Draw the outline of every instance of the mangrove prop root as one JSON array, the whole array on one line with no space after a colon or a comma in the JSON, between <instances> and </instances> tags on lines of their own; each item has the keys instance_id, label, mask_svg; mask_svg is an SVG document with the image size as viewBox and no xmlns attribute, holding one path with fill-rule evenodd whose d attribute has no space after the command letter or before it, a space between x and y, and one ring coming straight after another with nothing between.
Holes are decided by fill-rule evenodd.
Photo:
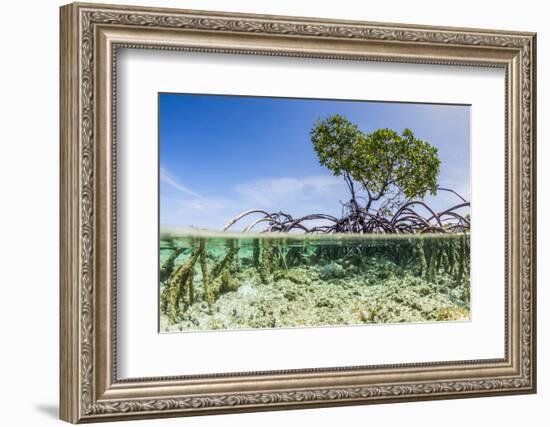
<instances>
[{"instance_id":1,"label":"mangrove prop root","mask_svg":"<svg viewBox=\"0 0 550 427\"><path fill-rule=\"evenodd\" d=\"M210 275L209 280L212 287L212 302L220 294L236 289L236 284L234 279L230 274L232 264L236 270L238 267L236 257L239 250L235 240L230 240L228 243L228 251L224 258L217 262L212 269Z\"/></svg>"},{"instance_id":2,"label":"mangrove prop root","mask_svg":"<svg viewBox=\"0 0 550 427\"><path fill-rule=\"evenodd\" d=\"M423 239L422 239L418 241L417 246L417 255L419 260L420 272L420 276L425 276L427 272L427 268L428 264L426 258L424 248L424 243Z\"/></svg>"},{"instance_id":3,"label":"mangrove prop root","mask_svg":"<svg viewBox=\"0 0 550 427\"><path fill-rule=\"evenodd\" d=\"M168 280L161 297L161 302L163 302L163 306L164 312L168 313L169 318L173 321L176 321L180 313L180 305L184 305L184 298L186 289L193 287L193 282L194 268L201 251L196 249L192 253L190 258L175 270ZM188 292L190 300L193 293L193 300L194 298L194 290L190 289Z\"/></svg>"},{"instance_id":4,"label":"mangrove prop root","mask_svg":"<svg viewBox=\"0 0 550 427\"><path fill-rule=\"evenodd\" d=\"M276 248L272 244L272 243L269 239L265 239L262 243L261 250L261 262L259 271L261 280L264 284L268 282L272 274L277 268L277 260L275 252Z\"/></svg>"},{"instance_id":5,"label":"mangrove prop root","mask_svg":"<svg viewBox=\"0 0 550 427\"><path fill-rule=\"evenodd\" d=\"M205 298L208 305L209 310L213 309L212 308L213 300L213 295L210 289L209 284L209 277L206 258L205 242L204 239L201 239L200 244L200 253L199 257L202 276L202 283L204 290Z\"/></svg>"},{"instance_id":6,"label":"mangrove prop root","mask_svg":"<svg viewBox=\"0 0 550 427\"><path fill-rule=\"evenodd\" d=\"M163 313L166 313L172 322L177 322L179 317L183 314L186 308L196 303L198 297L196 292L194 278L196 265L198 262L201 272L201 280L204 293L204 299L211 311L216 294L236 289L235 279L231 277L230 272L233 266L238 269L239 265L236 258L238 248L235 241L230 241L227 254L221 260L216 263L209 273L204 239L201 239L198 247L193 250L190 257L174 270L166 282L161 297L161 306Z\"/></svg>"},{"instance_id":7,"label":"mangrove prop root","mask_svg":"<svg viewBox=\"0 0 550 427\"><path fill-rule=\"evenodd\" d=\"M259 239L254 239L253 242L253 266L256 268L258 268L260 264L260 250Z\"/></svg>"},{"instance_id":8,"label":"mangrove prop root","mask_svg":"<svg viewBox=\"0 0 550 427\"><path fill-rule=\"evenodd\" d=\"M220 276L225 270L229 268L234 258L238 251L238 249L234 241L229 241L229 249L225 257L214 266L212 270L211 279L214 280Z\"/></svg>"},{"instance_id":9,"label":"mangrove prop root","mask_svg":"<svg viewBox=\"0 0 550 427\"><path fill-rule=\"evenodd\" d=\"M165 262L161 265L159 275L160 281L163 282L169 278L173 271L174 267L175 261L179 255L183 252L183 248L175 248Z\"/></svg>"},{"instance_id":10,"label":"mangrove prop root","mask_svg":"<svg viewBox=\"0 0 550 427\"><path fill-rule=\"evenodd\" d=\"M188 282L187 287L189 294L189 304L191 305L195 303L195 299L194 280L194 276L193 272L191 272L188 277Z\"/></svg>"},{"instance_id":11,"label":"mangrove prop root","mask_svg":"<svg viewBox=\"0 0 550 427\"><path fill-rule=\"evenodd\" d=\"M470 203L466 201L437 213L425 201L410 201L401 206L392 216L379 211L372 213L354 204L343 204L346 212L341 218L323 214L312 214L295 219L289 214L282 212L271 213L258 209L250 210L242 213L231 219L223 228L224 232L237 223L246 219L250 220L251 215L263 215L253 220L244 227L244 231L254 231L261 223L263 227L262 232L288 232L298 230L307 233L389 233L393 234L408 233L432 233L465 232L470 231L470 221L469 216L461 214L459 210L470 207ZM424 216L421 212L426 212Z\"/></svg>"},{"instance_id":12,"label":"mangrove prop root","mask_svg":"<svg viewBox=\"0 0 550 427\"><path fill-rule=\"evenodd\" d=\"M229 269L225 269L225 271L221 275L220 280L219 293L221 294L237 290L239 286L239 280L232 276Z\"/></svg>"},{"instance_id":13,"label":"mangrove prop root","mask_svg":"<svg viewBox=\"0 0 550 427\"><path fill-rule=\"evenodd\" d=\"M468 235L464 233L454 237L449 240L440 240L437 238L422 238L418 240L414 246L413 257L417 266L418 275L431 282L436 282L439 273L443 273L451 277L456 285L460 284L469 277L469 258L470 244Z\"/></svg>"}]
</instances>

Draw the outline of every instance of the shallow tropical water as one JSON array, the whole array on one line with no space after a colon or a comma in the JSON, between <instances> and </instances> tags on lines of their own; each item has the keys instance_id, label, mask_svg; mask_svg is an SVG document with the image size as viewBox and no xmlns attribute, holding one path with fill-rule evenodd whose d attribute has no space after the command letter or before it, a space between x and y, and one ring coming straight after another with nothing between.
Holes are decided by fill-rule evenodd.
<instances>
[{"instance_id":1,"label":"shallow tropical water","mask_svg":"<svg viewBox=\"0 0 550 427\"><path fill-rule=\"evenodd\" d=\"M188 230L184 232L162 232L160 244L160 332L231 329L352 325L356 324L467 320L470 315L470 234L408 235L332 235L217 233Z\"/></svg>"}]
</instances>

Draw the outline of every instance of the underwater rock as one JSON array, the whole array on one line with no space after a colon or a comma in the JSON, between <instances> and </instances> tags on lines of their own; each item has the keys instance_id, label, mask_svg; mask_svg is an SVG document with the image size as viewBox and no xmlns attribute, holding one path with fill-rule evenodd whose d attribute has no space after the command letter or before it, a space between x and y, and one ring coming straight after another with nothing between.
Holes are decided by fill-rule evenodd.
<instances>
[{"instance_id":1,"label":"underwater rock","mask_svg":"<svg viewBox=\"0 0 550 427\"><path fill-rule=\"evenodd\" d=\"M274 273L274 280L277 281L283 279L288 280L296 284L307 284L311 283L311 279L306 271L295 269L290 270L280 270Z\"/></svg>"},{"instance_id":2,"label":"underwater rock","mask_svg":"<svg viewBox=\"0 0 550 427\"><path fill-rule=\"evenodd\" d=\"M240 284L239 280L234 276L230 272L227 268L221 276L220 280L219 293L225 293L235 291L239 288Z\"/></svg>"},{"instance_id":3,"label":"underwater rock","mask_svg":"<svg viewBox=\"0 0 550 427\"><path fill-rule=\"evenodd\" d=\"M323 266L321 270L320 277L325 280L329 279L342 278L347 274L344 269L339 263L332 262Z\"/></svg>"},{"instance_id":4,"label":"underwater rock","mask_svg":"<svg viewBox=\"0 0 550 427\"><path fill-rule=\"evenodd\" d=\"M322 296L316 300L315 306L318 307L323 307L334 308L335 306L335 301L334 301L330 298L326 296Z\"/></svg>"},{"instance_id":5,"label":"underwater rock","mask_svg":"<svg viewBox=\"0 0 550 427\"><path fill-rule=\"evenodd\" d=\"M368 310L360 310L359 312L359 316L362 321L368 323L370 320L370 314Z\"/></svg>"},{"instance_id":6,"label":"underwater rock","mask_svg":"<svg viewBox=\"0 0 550 427\"><path fill-rule=\"evenodd\" d=\"M459 307L453 308L449 307L445 307L438 310L435 320L439 321L460 320L469 319L469 310L464 307Z\"/></svg>"},{"instance_id":7,"label":"underwater rock","mask_svg":"<svg viewBox=\"0 0 550 427\"><path fill-rule=\"evenodd\" d=\"M251 283L245 283L240 286L237 291L237 295L244 298L250 298L256 296L258 292L256 288L255 289Z\"/></svg>"}]
</instances>

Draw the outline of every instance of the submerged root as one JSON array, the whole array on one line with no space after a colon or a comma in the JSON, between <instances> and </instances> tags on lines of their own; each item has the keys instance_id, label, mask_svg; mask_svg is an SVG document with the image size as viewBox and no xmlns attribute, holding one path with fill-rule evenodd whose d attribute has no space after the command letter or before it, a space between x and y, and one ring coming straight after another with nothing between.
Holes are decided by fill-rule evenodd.
<instances>
[{"instance_id":1,"label":"submerged root","mask_svg":"<svg viewBox=\"0 0 550 427\"><path fill-rule=\"evenodd\" d=\"M193 304L195 297L193 285L193 280L195 265L200 255L201 249L193 251L190 258L179 267L175 271L169 278L161 296L161 302L163 310L173 322L176 321L185 302L185 294L187 290L189 304Z\"/></svg>"},{"instance_id":2,"label":"submerged root","mask_svg":"<svg viewBox=\"0 0 550 427\"><path fill-rule=\"evenodd\" d=\"M159 275L160 281L163 282L167 280L173 272L175 264L175 261L178 257L183 251L183 248L175 248L166 261L161 265Z\"/></svg>"},{"instance_id":3,"label":"submerged root","mask_svg":"<svg viewBox=\"0 0 550 427\"><path fill-rule=\"evenodd\" d=\"M253 242L253 267L258 268L260 264L260 248L259 239L254 239Z\"/></svg>"},{"instance_id":4,"label":"submerged root","mask_svg":"<svg viewBox=\"0 0 550 427\"><path fill-rule=\"evenodd\" d=\"M213 267L211 276L213 281L220 276L226 269L230 268L231 264L237 253L238 249L233 239L229 244L229 248L228 252L224 258L220 261Z\"/></svg>"},{"instance_id":5,"label":"submerged root","mask_svg":"<svg viewBox=\"0 0 550 427\"><path fill-rule=\"evenodd\" d=\"M435 282L440 274L444 274L450 276L458 284L462 282L468 277L469 273L470 245L468 233L460 233L457 237L444 241L439 241L431 238L419 239L414 248L414 257L416 261L419 276L431 282Z\"/></svg>"},{"instance_id":6,"label":"submerged root","mask_svg":"<svg viewBox=\"0 0 550 427\"><path fill-rule=\"evenodd\" d=\"M236 289L236 279L231 276L231 271L240 269L240 265L237 259L238 247L234 241L230 241L228 253L213 266L209 273L204 239L200 239L198 248L193 249L191 256L178 267L174 269L174 260L178 257L173 254L170 261L172 272L166 281L160 299L162 312L166 314L171 322L176 322L185 312L188 307L196 303L202 294L197 292L194 279L197 262L199 264L201 275L201 284L203 289L202 298L207 304L210 312L218 294Z\"/></svg>"},{"instance_id":7,"label":"submerged root","mask_svg":"<svg viewBox=\"0 0 550 427\"><path fill-rule=\"evenodd\" d=\"M240 268L237 262L237 254L239 250L234 240L230 240L227 253L213 268L211 273L212 293L212 301L220 294L236 289L235 280L230 274L232 265L236 269Z\"/></svg>"},{"instance_id":8,"label":"submerged root","mask_svg":"<svg viewBox=\"0 0 550 427\"><path fill-rule=\"evenodd\" d=\"M209 283L209 277L207 264L206 257L205 244L204 239L201 239L200 244L200 255L199 257L200 261L200 265L202 276L202 283L207 304L210 311L212 310L213 299L213 295L210 288Z\"/></svg>"},{"instance_id":9,"label":"submerged root","mask_svg":"<svg viewBox=\"0 0 550 427\"><path fill-rule=\"evenodd\" d=\"M239 287L239 283L238 279L231 275L229 269L226 269L219 279L220 284L219 285L219 293L222 294L233 291L237 290Z\"/></svg>"},{"instance_id":10,"label":"submerged root","mask_svg":"<svg viewBox=\"0 0 550 427\"><path fill-rule=\"evenodd\" d=\"M261 253L261 262L259 272L262 283L268 283L272 275L275 271L277 267L276 247L274 247L272 243L268 238L262 242Z\"/></svg>"}]
</instances>

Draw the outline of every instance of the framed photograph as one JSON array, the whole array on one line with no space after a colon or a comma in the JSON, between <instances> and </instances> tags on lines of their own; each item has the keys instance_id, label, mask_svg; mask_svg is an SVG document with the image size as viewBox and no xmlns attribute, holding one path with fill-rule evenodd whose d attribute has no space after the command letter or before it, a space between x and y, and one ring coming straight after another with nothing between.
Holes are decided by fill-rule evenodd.
<instances>
[{"instance_id":1,"label":"framed photograph","mask_svg":"<svg viewBox=\"0 0 550 427\"><path fill-rule=\"evenodd\" d=\"M61 213L60 354L61 418L71 423L175 416L530 393L536 390L536 311L535 34L515 32L88 4L72 4L61 7Z\"/></svg>"}]
</instances>

